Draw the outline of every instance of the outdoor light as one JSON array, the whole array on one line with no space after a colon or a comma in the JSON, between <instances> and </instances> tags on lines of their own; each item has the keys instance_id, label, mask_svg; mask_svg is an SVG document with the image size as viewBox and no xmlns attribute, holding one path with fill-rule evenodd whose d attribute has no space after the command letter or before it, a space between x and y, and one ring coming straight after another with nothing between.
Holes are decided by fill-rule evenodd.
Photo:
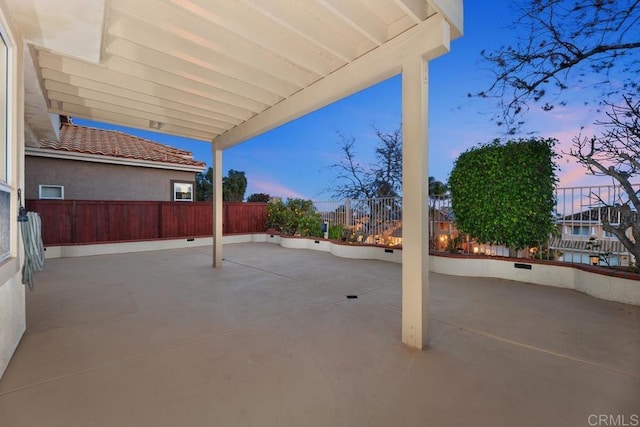
<instances>
[{"instance_id":1,"label":"outdoor light","mask_svg":"<svg viewBox=\"0 0 640 427\"><path fill-rule=\"evenodd\" d=\"M593 254L589 256L590 262L592 265L597 266L599 263L599 256L594 254Z\"/></svg>"},{"instance_id":2,"label":"outdoor light","mask_svg":"<svg viewBox=\"0 0 640 427\"><path fill-rule=\"evenodd\" d=\"M479 252L479 247L475 246L474 248L473 246L473 252L474 254L478 254Z\"/></svg>"}]
</instances>

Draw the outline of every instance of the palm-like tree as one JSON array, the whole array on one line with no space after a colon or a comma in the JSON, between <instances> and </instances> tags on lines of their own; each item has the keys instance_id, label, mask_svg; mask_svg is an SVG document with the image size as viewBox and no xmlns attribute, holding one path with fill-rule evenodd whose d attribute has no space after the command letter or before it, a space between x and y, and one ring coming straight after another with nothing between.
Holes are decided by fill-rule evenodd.
<instances>
[{"instance_id":1,"label":"palm-like tree","mask_svg":"<svg viewBox=\"0 0 640 427\"><path fill-rule=\"evenodd\" d=\"M432 198L441 199L445 196L447 196L448 188L446 184L439 181L434 178L435 177L429 176L429 197Z\"/></svg>"},{"instance_id":2,"label":"palm-like tree","mask_svg":"<svg viewBox=\"0 0 640 427\"><path fill-rule=\"evenodd\" d=\"M438 200L443 200L448 198L448 186L444 183L437 180L432 176L430 175L428 185L429 183L429 199L431 203L430 210L431 223L430 238L430 247L435 249L435 239L436 209L436 205Z\"/></svg>"}]
</instances>

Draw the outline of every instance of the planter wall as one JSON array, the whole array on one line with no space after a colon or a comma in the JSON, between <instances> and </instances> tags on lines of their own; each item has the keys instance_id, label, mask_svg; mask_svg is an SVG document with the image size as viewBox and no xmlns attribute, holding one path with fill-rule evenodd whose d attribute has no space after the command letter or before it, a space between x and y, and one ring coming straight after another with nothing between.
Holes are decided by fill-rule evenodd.
<instances>
[{"instance_id":1,"label":"planter wall","mask_svg":"<svg viewBox=\"0 0 640 427\"><path fill-rule=\"evenodd\" d=\"M432 255L430 259L430 271L449 275L473 277L486 277L497 278L542 285L571 289L599 298L611 301L640 306L640 280L609 275L606 270L576 265L568 264L536 262L525 259L508 259L481 257L459 257Z\"/></svg>"}]
</instances>

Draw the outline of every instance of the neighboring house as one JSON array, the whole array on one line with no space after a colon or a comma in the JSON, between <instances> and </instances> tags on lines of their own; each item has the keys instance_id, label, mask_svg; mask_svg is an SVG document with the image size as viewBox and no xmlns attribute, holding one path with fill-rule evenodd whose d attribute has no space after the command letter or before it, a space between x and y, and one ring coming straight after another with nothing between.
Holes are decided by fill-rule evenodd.
<instances>
[{"instance_id":1,"label":"neighboring house","mask_svg":"<svg viewBox=\"0 0 640 427\"><path fill-rule=\"evenodd\" d=\"M26 197L30 199L106 200L151 201L195 201L195 173L204 171L205 163L193 159L192 153L121 132L74 125L70 123L62 123L58 141L41 140L38 147L25 146L25 177Z\"/></svg>"},{"instance_id":2,"label":"neighboring house","mask_svg":"<svg viewBox=\"0 0 640 427\"><path fill-rule=\"evenodd\" d=\"M590 263L591 255L606 254L611 265L629 265L632 260L628 251L613 234L604 230L601 222L606 219L612 224L619 223L618 214L613 207L602 206L585 210L577 213L560 217L557 221L560 233L560 237L551 237L549 248L564 252L563 259L568 261ZM627 234L631 237L629 229Z\"/></svg>"},{"instance_id":3,"label":"neighboring house","mask_svg":"<svg viewBox=\"0 0 640 427\"><path fill-rule=\"evenodd\" d=\"M618 239L612 233L605 231L602 225L603 220L608 220L611 224L615 225L619 223L619 213L615 207L604 206L593 208L573 214L561 217L557 222L563 239L572 240L580 240L592 238L600 240L618 242ZM627 234L631 239L632 237L629 229Z\"/></svg>"},{"instance_id":4,"label":"neighboring house","mask_svg":"<svg viewBox=\"0 0 640 427\"><path fill-rule=\"evenodd\" d=\"M560 227L561 234L563 239L576 240L586 239L593 237L600 239L615 239L615 236L605 231L602 226L602 222L605 218L614 224L618 222L617 218L617 214L613 208L609 207L593 208L573 214L561 217L557 222Z\"/></svg>"},{"instance_id":5,"label":"neighboring house","mask_svg":"<svg viewBox=\"0 0 640 427\"><path fill-rule=\"evenodd\" d=\"M447 206L435 209L431 208L429 212L430 218L430 234L435 250L440 251L446 251L452 248L465 246L466 242L457 241L460 235L455 223L454 216L451 208Z\"/></svg>"}]
</instances>

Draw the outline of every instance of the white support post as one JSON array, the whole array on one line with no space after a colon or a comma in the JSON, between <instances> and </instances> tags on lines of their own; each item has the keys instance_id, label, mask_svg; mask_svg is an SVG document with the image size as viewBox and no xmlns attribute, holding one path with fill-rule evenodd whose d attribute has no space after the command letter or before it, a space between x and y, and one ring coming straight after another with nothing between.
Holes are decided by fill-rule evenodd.
<instances>
[{"instance_id":1,"label":"white support post","mask_svg":"<svg viewBox=\"0 0 640 427\"><path fill-rule=\"evenodd\" d=\"M422 56L416 56L404 59L402 67L402 115L403 137L403 206L402 219L403 223L402 280L402 342L410 347L422 349L428 345L428 295L429 291L428 234L429 230L428 203L428 63Z\"/></svg>"},{"instance_id":2,"label":"white support post","mask_svg":"<svg viewBox=\"0 0 640 427\"><path fill-rule=\"evenodd\" d=\"M222 187L222 151L216 143L212 143L213 177L213 186L212 191L213 207L213 268L222 267L223 247L222 243L223 233L223 210Z\"/></svg>"}]
</instances>

